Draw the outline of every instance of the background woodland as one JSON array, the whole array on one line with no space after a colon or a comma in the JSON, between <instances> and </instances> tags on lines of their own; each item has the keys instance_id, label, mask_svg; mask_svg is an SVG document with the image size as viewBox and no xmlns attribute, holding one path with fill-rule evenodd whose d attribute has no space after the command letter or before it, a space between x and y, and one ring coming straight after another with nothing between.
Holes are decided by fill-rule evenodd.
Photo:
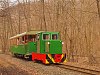
<instances>
[{"instance_id":1,"label":"background woodland","mask_svg":"<svg viewBox=\"0 0 100 75\"><path fill-rule=\"evenodd\" d=\"M23 1L17 0L11 4L9 1L10 0L1 0L0 3L1 8L0 11L0 49L5 53L9 53L9 49L10 45L9 40L10 37L23 32L33 30L39 30L52 31L56 31L61 33L61 39L62 39L64 43L63 48L63 52L67 53L68 61L77 62L79 61L79 57L87 57L90 64L91 63L99 63L100 59L100 0L31 0L21 0Z\"/></svg>"}]
</instances>

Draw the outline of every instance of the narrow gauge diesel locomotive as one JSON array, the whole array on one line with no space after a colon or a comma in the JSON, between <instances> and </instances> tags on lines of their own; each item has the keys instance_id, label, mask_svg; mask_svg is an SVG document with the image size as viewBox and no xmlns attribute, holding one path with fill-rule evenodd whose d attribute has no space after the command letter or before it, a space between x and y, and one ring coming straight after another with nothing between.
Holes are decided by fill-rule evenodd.
<instances>
[{"instance_id":1,"label":"narrow gauge diesel locomotive","mask_svg":"<svg viewBox=\"0 0 100 75\"><path fill-rule=\"evenodd\" d=\"M21 34L17 34L17 35L10 38L10 45L11 43L10 49L11 53L15 56L19 57L23 57L27 59L32 59L34 61L40 61L45 64L56 63L61 63L66 62L66 54L63 54L62 51L62 47L63 43L60 39L59 34L59 32L54 32L38 31L28 31L30 32L25 32Z\"/></svg>"}]
</instances>

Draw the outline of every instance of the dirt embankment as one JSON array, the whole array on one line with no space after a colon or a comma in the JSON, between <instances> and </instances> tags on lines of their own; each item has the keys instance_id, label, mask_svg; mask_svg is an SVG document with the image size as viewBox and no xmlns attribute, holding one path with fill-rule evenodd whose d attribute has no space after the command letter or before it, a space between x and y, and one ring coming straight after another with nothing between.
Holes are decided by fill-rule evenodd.
<instances>
[{"instance_id":1,"label":"dirt embankment","mask_svg":"<svg viewBox=\"0 0 100 75\"><path fill-rule=\"evenodd\" d=\"M0 72L1 74L0 75L88 75L90 74L86 74L79 72L71 70L58 67L57 66L53 64L49 65L45 65L31 61L28 61L18 58L10 56L12 55L0 54L0 63L1 67L0 68Z\"/></svg>"},{"instance_id":2,"label":"dirt embankment","mask_svg":"<svg viewBox=\"0 0 100 75\"><path fill-rule=\"evenodd\" d=\"M2 60L1 58L0 60L0 75L28 75L28 73L22 70L11 64Z\"/></svg>"}]
</instances>

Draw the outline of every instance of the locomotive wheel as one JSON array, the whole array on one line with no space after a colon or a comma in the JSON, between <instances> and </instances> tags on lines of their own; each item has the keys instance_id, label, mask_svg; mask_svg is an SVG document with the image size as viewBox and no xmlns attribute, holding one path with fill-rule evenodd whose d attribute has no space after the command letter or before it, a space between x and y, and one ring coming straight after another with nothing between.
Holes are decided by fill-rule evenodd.
<instances>
[{"instance_id":1,"label":"locomotive wheel","mask_svg":"<svg viewBox=\"0 0 100 75\"><path fill-rule=\"evenodd\" d=\"M24 55L24 58L29 61L32 61L32 55L27 55L29 56Z\"/></svg>"},{"instance_id":2,"label":"locomotive wheel","mask_svg":"<svg viewBox=\"0 0 100 75\"><path fill-rule=\"evenodd\" d=\"M17 57L17 54L13 53L13 56L16 57Z\"/></svg>"},{"instance_id":3,"label":"locomotive wheel","mask_svg":"<svg viewBox=\"0 0 100 75\"><path fill-rule=\"evenodd\" d=\"M34 59L36 60L33 60L37 63L44 63L40 60Z\"/></svg>"}]
</instances>

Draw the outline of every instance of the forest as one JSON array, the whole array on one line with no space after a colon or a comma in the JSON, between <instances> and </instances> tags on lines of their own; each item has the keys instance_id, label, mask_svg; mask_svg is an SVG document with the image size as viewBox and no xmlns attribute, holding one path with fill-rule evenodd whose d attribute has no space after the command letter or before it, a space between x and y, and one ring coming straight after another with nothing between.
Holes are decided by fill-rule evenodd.
<instances>
[{"instance_id":1,"label":"forest","mask_svg":"<svg viewBox=\"0 0 100 75\"><path fill-rule=\"evenodd\" d=\"M74 62L78 62L81 61L80 57L84 57L85 61L89 60L87 61L91 64L99 63L100 61L100 20L100 0L21 0L16 0L13 2L12 2L8 0L0 0L0 49L3 53L8 54L10 53L9 50L10 45L9 38L20 33L32 30L38 30L51 31L55 31L60 32L61 39L62 39L64 43L63 48L63 52L67 54L68 61Z\"/></svg>"}]
</instances>

